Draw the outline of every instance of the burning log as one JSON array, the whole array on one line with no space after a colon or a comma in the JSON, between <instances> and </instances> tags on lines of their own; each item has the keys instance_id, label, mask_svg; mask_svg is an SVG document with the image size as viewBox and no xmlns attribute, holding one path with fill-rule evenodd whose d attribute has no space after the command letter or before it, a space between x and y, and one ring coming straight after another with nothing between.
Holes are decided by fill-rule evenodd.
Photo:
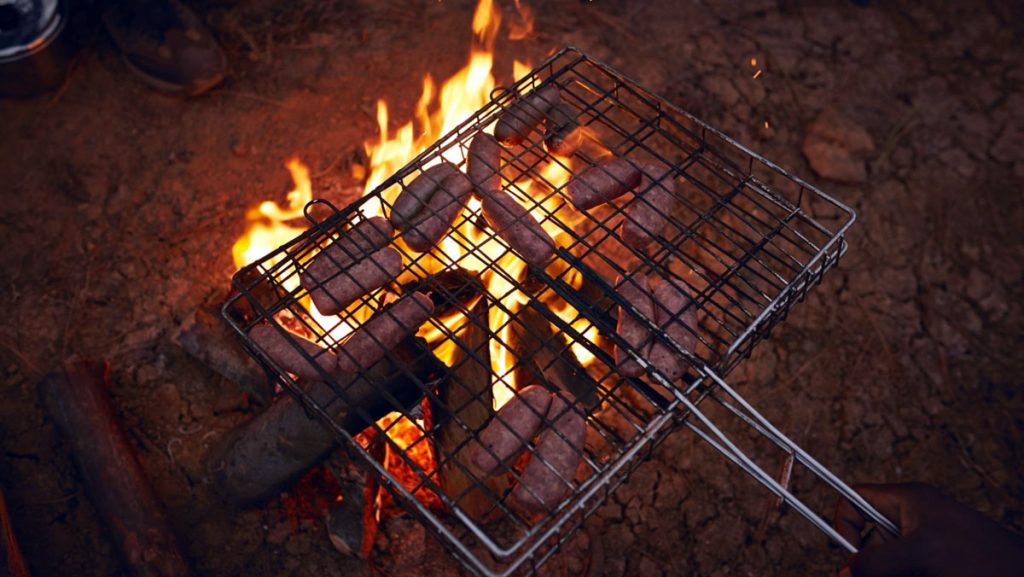
<instances>
[{"instance_id":1,"label":"burning log","mask_svg":"<svg viewBox=\"0 0 1024 577\"><path fill-rule=\"evenodd\" d=\"M456 267L433 274L426 278L403 284L403 288L406 293L417 292L429 293L430 298L435 308L434 314L435 318L443 318L455 310L469 310L485 289L479 278L464 269Z\"/></svg>"},{"instance_id":2,"label":"burning log","mask_svg":"<svg viewBox=\"0 0 1024 577\"><path fill-rule=\"evenodd\" d=\"M489 351L489 334L485 323L488 317L486 301L479 301L468 318L468 326L457 339L457 347L448 380L443 390L443 401L446 407L437 413L444 416L438 440L441 455L451 456L442 466L444 492L464 511L474 519L483 519L494 506L494 502L508 490L508 482L504 476L488 479L485 487L479 486L473 475L472 457L475 440L493 412L493 396L491 388L491 363Z\"/></svg>"},{"instance_id":3,"label":"burning log","mask_svg":"<svg viewBox=\"0 0 1024 577\"><path fill-rule=\"evenodd\" d=\"M327 468L341 488L341 501L332 506L325 517L325 523L329 538L334 548L344 555L366 559L370 554L378 529L378 523L374 503L378 487L372 474L360 467L351 459L345 450L336 450L327 462ZM383 459L384 443L371 443L367 450L379 460Z\"/></svg>"},{"instance_id":4,"label":"burning log","mask_svg":"<svg viewBox=\"0 0 1024 577\"><path fill-rule=\"evenodd\" d=\"M277 397L266 411L229 433L214 454L210 465L216 472L217 482L224 497L237 505L246 505L269 497L327 455L335 445L335 433L306 412L302 404L289 394ZM408 338L391 351L395 360L384 358L363 373L337 376L337 385L346 397L344 402L326 382L311 383L305 393L330 416L341 428L354 435L370 425L361 412L374 421L392 411L413 406L422 395L421 383L430 380L443 373L446 367L430 353L420 339Z\"/></svg>"},{"instance_id":5,"label":"burning log","mask_svg":"<svg viewBox=\"0 0 1024 577\"><path fill-rule=\"evenodd\" d=\"M553 330L551 324L538 307L544 306L531 299L518 313L511 322L510 348L516 356L515 381L519 387L532 383L546 384L550 388L557 388L570 392L585 408L593 408L597 403L597 382L592 379L561 336Z\"/></svg>"},{"instance_id":6,"label":"burning log","mask_svg":"<svg viewBox=\"0 0 1024 577\"><path fill-rule=\"evenodd\" d=\"M181 577L193 574L181 551L149 483L146 479L116 416L107 393L107 363L69 360L61 368L44 377L38 386L42 402L70 447L87 492L101 519L113 535L113 541L131 575L159 577Z\"/></svg>"},{"instance_id":7,"label":"burning log","mask_svg":"<svg viewBox=\"0 0 1024 577\"><path fill-rule=\"evenodd\" d=\"M261 404L266 404L273 397L273 385L266 372L241 346L237 335L220 315L212 299L195 310L193 314L182 323L173 339L191 356L249 393Z\"/></svg>"}]
</instances>

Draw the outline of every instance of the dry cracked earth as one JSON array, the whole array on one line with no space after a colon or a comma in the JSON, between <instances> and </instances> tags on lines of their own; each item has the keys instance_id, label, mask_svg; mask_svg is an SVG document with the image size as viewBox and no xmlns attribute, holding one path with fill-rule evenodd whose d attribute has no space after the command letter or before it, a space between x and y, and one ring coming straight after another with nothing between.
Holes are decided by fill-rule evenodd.
<instances>
[{"instance_id":1,"label":"dry cracked earth","mask_svg":"<svg viewBox=\"0 0 1024 577\"><path fill-rule=\"evenodd\" d=\"M170 339L178 325L204 299L224 288L233 271L229 247L243 229L245 209L290 188L284 160L295 154L311 165L316 193L343 205L360 189L351 169L365 160L361 143L375 135L374 102L386 98L395 124L410 118L425 74L445 79L466 62L473 2L259 1L198 8L232 59L232 75L222 86L200 99L181 100L154 93L129 74L103 34L89 31L70 78L58 93L29 101L0 103L0 179L5 193L0 222L0 373L0 480L33 575L119 575L121 570L66 451L35 397L36 380L70 353L113 361L113 401L199 575L415 575L456 573L437 546L409 521L396 518L381 540L371 565L333 551L318 521L287 527L278 503L232 515L209 505L202 456L219 434L255 411L239 389L183 353ZM1023 13L1010 3L744 2L654 2L552 2L536 7L536 31L524 40L499 39L495 74L507 84L513 58L535 62L562 45L575 44L854 207L858 214L844 259L729 379L756 407L841 477L852 482L928 481L1018 531L1024 530L1022 298L1024 145ZM553 575L826 575L835 573L845 555L792 510L776 510L770 494L687 431L674 433L541 572ZM827 515L836 497L798 470L792 488ZM774 472L781 456L736 425L726 427Z\"/></svg>"}]
</instances>

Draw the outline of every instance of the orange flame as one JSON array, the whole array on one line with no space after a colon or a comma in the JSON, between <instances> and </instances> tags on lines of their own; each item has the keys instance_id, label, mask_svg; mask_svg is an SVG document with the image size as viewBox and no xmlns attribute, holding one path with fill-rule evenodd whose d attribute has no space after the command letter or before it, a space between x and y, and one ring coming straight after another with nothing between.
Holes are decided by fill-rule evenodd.
<instances>
[{"instance_id":1,"label":"orange flame","mask_svg":"<svg viewBox=\"0 0 1024 577\"><path fill-rule=\"evenodd\" d=\"M488 103L496 83L492 71L494 58L493 47L501 22L500 12L491 0L479 0L472 22L473 39L467 64L439 86L430 74L424 78L422 92L415 108L414 119L391 130L388 104L382 99L377 101L378 136L363 143L370 163L363 194L368 195L442 135L446 134ZM531 298L517 288L527 273L527 264L498 240L471 223L477 218L467 218L435 248L435 257L422 258L419 262L428 272L437 272L452 261L468 271L477 272L491 296L513 313ZM308 170L296 158L287 162L296 186L282 206L268 200L246 214L251 226L232 248L236 266L247 265L300 234L305 228L290 222L303 216L302 207L313 198ZM557 157L540 167L540 178L509 183L510 188L532 198L546 198L533 212L558 245L563 246L571 240L563 228L546 217L556 212L560 203L549 186L560 187L571 177L569 158ZM497 337L489 341L493 377L492 386L495 409L504 404L523 383L514 382L516 358L502 343L510 343L509 313L496 306L489 307L488 326ZM393 413L377 423L425 474L435 476L437 460L432 442L424 436L425 424ZM457 348L446 337L465 322L460 313L438 320L445 330L429 322L418 333L434 347L434 354L449 365ZM547 304L562 319L591 340L597 339L596 329L567 304L559 300ZM421 479L394 455L385 453L385 464L408 489L421 486ZM320 314L308 301L306 307L336 343L353 328ZM397 185L381 191L382 201L365 201L361 212L365 216L386 215L384 203L391 204L401 189ZM532 27L532 12L517 0L516 7L526 32L513 30L509 34L528 34ZM465 161L462 147L455 146L445 152L444 159L460 166ZM574 343L572 349L585 367L595 359L585 347ZM516 60L512 65L515 80L529 73L531 65ZM580 216L563 210L555 216L571 227ZM430 506L439 505L436 497L421 489L416 496ZM467 215L480 216L480 202L472 197L466 209ZM297 275L290 275L284 288L290 291L298 288ZM577 287L583 281L578 274L565 277ZM496 274L488 264L497 262L504 275Z\"/></svg>"}]
</instances>

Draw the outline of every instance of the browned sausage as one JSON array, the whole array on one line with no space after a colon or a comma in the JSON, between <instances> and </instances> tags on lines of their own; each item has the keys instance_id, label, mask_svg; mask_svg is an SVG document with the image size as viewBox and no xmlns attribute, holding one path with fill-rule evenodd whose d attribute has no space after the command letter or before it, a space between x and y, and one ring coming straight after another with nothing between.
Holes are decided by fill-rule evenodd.
<instances>
[{"instance_id":1,"label":"browned sausage","mask_svg":"<svg viewBox=\"0 0 1024 577\"><path fill-rule=\"evenodd\" d=\"M643 181L642 190L626 208L626 215L621 228L621 238L626 245L641 251L646 250L660 235L669 216L675 211L676 197L674 193L674 179L669 168L661 165L647 164L642 167Z\"/></svg>"},{"instance_id":2,"label":"browned sausage","mask_svg":"<svg viewBox=\"0 0 1024 577\"><path fill-rule=\"evenodd\" d=\"M554 396L544 420L551 426L540 435L534 454L524 470L513 493L520 506L526 511L541 512L553 510L572 489L584 446L586 429L584 417L560 397Z\"/></svg>"},{"instance_id":3,"label":"browned sausage","mask_svg":"<svg viewBox=\"0 0 1024 577\"><path fill-rule=\"evenodd\" d=\"M639 169L629 160L624 158L614 158L591 167L574 177L566 186L566 190L575 205L582 210L586 210L610 201L624 194L639 185L641 177Z\"/></svg>"},{"instance_id":4,"label":"browned sausage","mask_svg":"<svg viewBox=\"0 0 1024 577\"><path fill-rule=\"evenodd\" d=\"M524 260L536 266L543 266L553 255L555 248L554 242L533 215L506 192L498 190L484 196L481 203L482 212L489 226L517 252Z\"/></svg>"},{"instance_id":5,"label":"browned sausage","mask_svg":"<svg viewBox=\"0 0 1024 577\"><path fill-rule=\"evenodd\" d=\"M390 214L390 221L395 228L403 230L413 222L416 216L435 194L437 189L448 178L458 173L458 169L452 164L447 161L427 169L418 175L410 184L403 188L394 202Z\"/></svg>"},{"instance_id":6,"label":"browned sausage","mask_svg":"<svg viewBox=\"0 0 1024 577\"><path fill-rule=\"evenodd\" d=\"M300 280L303 287L311 291L322 285L343 269L389 243L395 228L383 217L376 216L358 222L345 232L311 260L305 271L300 274Z\"/></svg>"},{"instance_id":7,"label":"browned sausage","mask_svg":"<svg viewBox=\"0 0 1024 577\"><path fill-rule=\"evenodd\" d=\"M341 344L338 356L338 370L349 375L362 369L370 367L407 336L415 333L418 329L430 316L433 311L433 304L429 297L419 292L413 292L403 297L393 304L375 315L351 334L348 339Z\"/></svg>"},{"instance_id":8,"label":"browned sausage","mask_svg":"<svg viewBox=\"0 0 1024 577\"><path fill-rule=\"evenodd\" d=\"M545 119L545 133L544 140L548 151L564 156L570 156L581 146L583 138L583 132L581 128L575 111L571 105L561 103L552 107L548 112Z\"/></svg>"},{"instance_id":9,"label":"browned sausage","mask_svg":"<svg viewBox=\"0 0 1024 577\"><path fill-rule=\"evenodd\" d=\"M332 352L315 343L297 335L289 333L287 337L282 334L278 328L267 324L259 324L250 329L248 333L250 337L261 350L276 364L282 369L301 378L308 379L323 380L324 376L317 369L317 364L323 372L329 375L336 370L338 359ZM295 346L300 347L306 356L296 350ZM313 360L307 360L306 355Z\"/></svg>"},{"instance_id":10,"label":"browned sausage","mask_svg":"<svg viewBox=\"0 0 1024 577\"><path fill-rule=\"evenodd\" d=\"M640 272L628 276L619 278L616 284L616 290L618 294L635 308L645 317L655 323L656 319L648 277ZM620 306L617 327L617 334L644 359L648 357L651 341L650 332L644 324ZM622 374L629 377L637 377L642 375L644 371L641 365L623 351L620 347L616 346L615 351L616 361Z\"/></svg>"},{"instance_id":11,"label":"browned sausage","mask_svg":"<svg viewBox=\"0 0 1024 577\"><path fill-rule=\"evenodd\" d=\"M529 132L539 124L548 110L560 101L560 91L558 86L550 85L542 89L533 91L512 102L499 118L494 131L495 137L502 142L510 144L521 144Z\"/></svg>"},{"instance_id":12,"label":"browned sausage","mask_svg":"<svg viewBox=\"0 0 1024 577\"><path fill-rule=\"evenodd\" d=\"M343 269L339 273L323 282L320 286L310 287L310 295L317 310L326 315L338 314L361 296L381 287L400 274L402 267L402 257L398 251L390 247L384 247L359 261Z\"/></svg>"},{"instance_id":13,"label":"browned sausage","mask_svg":"<svg viewBox=\"0 0 1024 577\"><path fill-rule=\"evenodd\" d=\"M463 208L473 188L472 183L464 173L457 172L445 179L417 215L413 224L404 234L404 240L411 249L420 252L425 252L435 245L444 237Z\"/></svg>"},{"instance_id":14,"label":"browned sausage","mask_svg":"<svg viewBox=\"0 0 1024 577\"><path fill-rule=\"evenodd\" d=\"M482 198L493 192L500 191L501 185L500 165L501 161L501 147L493 136L480 132L473 139L468 151L467 166L468 175L476 190L478 197Z\"/></svg>"},{"instance_id":15,"label":"browned sausage","mask_svg":"<svg viewBox=\"0 0 1024 577\"><path fill-rule=\"evenodd\" d=\"M696 308L684 284L674 279L667 279L653 290L655 314L658 326L674 341L686 350L693 352L696 339L694 332L697 328L696 317ZM671 380L677 379L685 369L686 364L683 358L674 348L657 341L651 347L650 362Z\"/></svg>"},{"instance_id":16,"label":"browned sausage","mask_svg":"<svg viewBox=\"0 0 1024 577\"><path fill-rule=\"evenodd\" d=\"M480 434L471 457L473 465L482 476L489 476L501 472L502 468L510 464L535 436L548 410L552 397L548 390L538 385L532 385L519 390L497 413Z\"/></svg>"}]
</instances>

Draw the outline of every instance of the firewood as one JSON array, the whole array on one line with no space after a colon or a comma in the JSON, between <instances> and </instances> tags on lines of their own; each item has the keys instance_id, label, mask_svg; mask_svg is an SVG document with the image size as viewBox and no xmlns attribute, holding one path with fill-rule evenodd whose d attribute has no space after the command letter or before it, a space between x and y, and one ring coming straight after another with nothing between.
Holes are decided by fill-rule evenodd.
<instances>
[{"instance_id":1,"label":"firewood","mask_svg":"<svg viewBox=\"0 0 1024 577\"><path fill-rule=\"evenodd\" d=\"M434 316L441 319L455 310L465 311L472 307L485 290L484 286L477 276L464 269L456 267L442 271L414 281L403 284L403 289L407 294L416 291L428 293L435 307Z\"/></svg>"},{"instance_id":2,"label":"firewood","mask_svg":"<svg viewBox=\"0 0 1024 577\"><path fill-rule=\"evenodd\" d=\"M448 379L442 388L444 407L436 413L440 427L438 442L440 458L448 460L442 464L443 490L464 511L474 519L483 520L495 507L495 503L510 488L505 477L490 478L485 481L477 480L471 460L476 439L493 412L492 376L487 325L487 304L483 299L473 309L467 320L468 326L456 337L456 349ZM486 487L478 486L483 481Z\"/></svg>"},{"instance_id":3,"label":"firewood","mask_svg":"<svg viewBox=\"0 0 1024 577\"><path fill-rule=\"evenodd\" d=\"M174 339L189 355L198 360L217 373L234 383L253 396L261 404L267 404L273 395L273 384L266 372L243 348L237 333L231 328L220 314L213 299L199 306L180 326Z\"/></svg>"},{"instance_id":4,"label":"firewood","mask_svg":"<svg viewBox=\"0 0 1024 577\"><path fill-rule=\"evenodd\" d=\"M510 347L515 357L515 385L520 388L533 384L541 384L553 390L561 389L570 392L586 409L596 406L598 385L579 362L564 338L556 332L547 318L537 307L544 306L532 300L522 307L511 323Z\"/></svg>"},{"instance_id":5,"label":"firewood","mask_svg":"<svg viewBox=\"0 0 1024 577\"><path fill-rule=\"evenodd\" d=\"M275 495L286 485L322 459L334 448L337 439L336 432L307 412L304 406L291 395L279 395L264 412L230 432L214 451L209 462L222 495L235 505L248 505ZM328 414L336 425L354 436L388 412L410 407L423 396L422 383L441 377L447 368L431 354L421 339L409 337L392 351L394 359L384 358L364 373L337 376L336 385L344 395L344 401L327 382L315 382L308 385L304 393Z\"/></svg>"},{"instance_id":6,"label":"firewood","mask_svg":"<svg viewBox=\"0 0 1024 577\"><path fill-rule=\"evenodd\" d=\"M107 391L107 364L100 362L90 362L72 359L64 363L61 368L45 376L37 387L43 403L68 445L80 473L82 482L101 520L111 533L116 547L129 574L146 577L181 577L193 574L157 500L117 419Z\"/></svg>"}]
</instances>

